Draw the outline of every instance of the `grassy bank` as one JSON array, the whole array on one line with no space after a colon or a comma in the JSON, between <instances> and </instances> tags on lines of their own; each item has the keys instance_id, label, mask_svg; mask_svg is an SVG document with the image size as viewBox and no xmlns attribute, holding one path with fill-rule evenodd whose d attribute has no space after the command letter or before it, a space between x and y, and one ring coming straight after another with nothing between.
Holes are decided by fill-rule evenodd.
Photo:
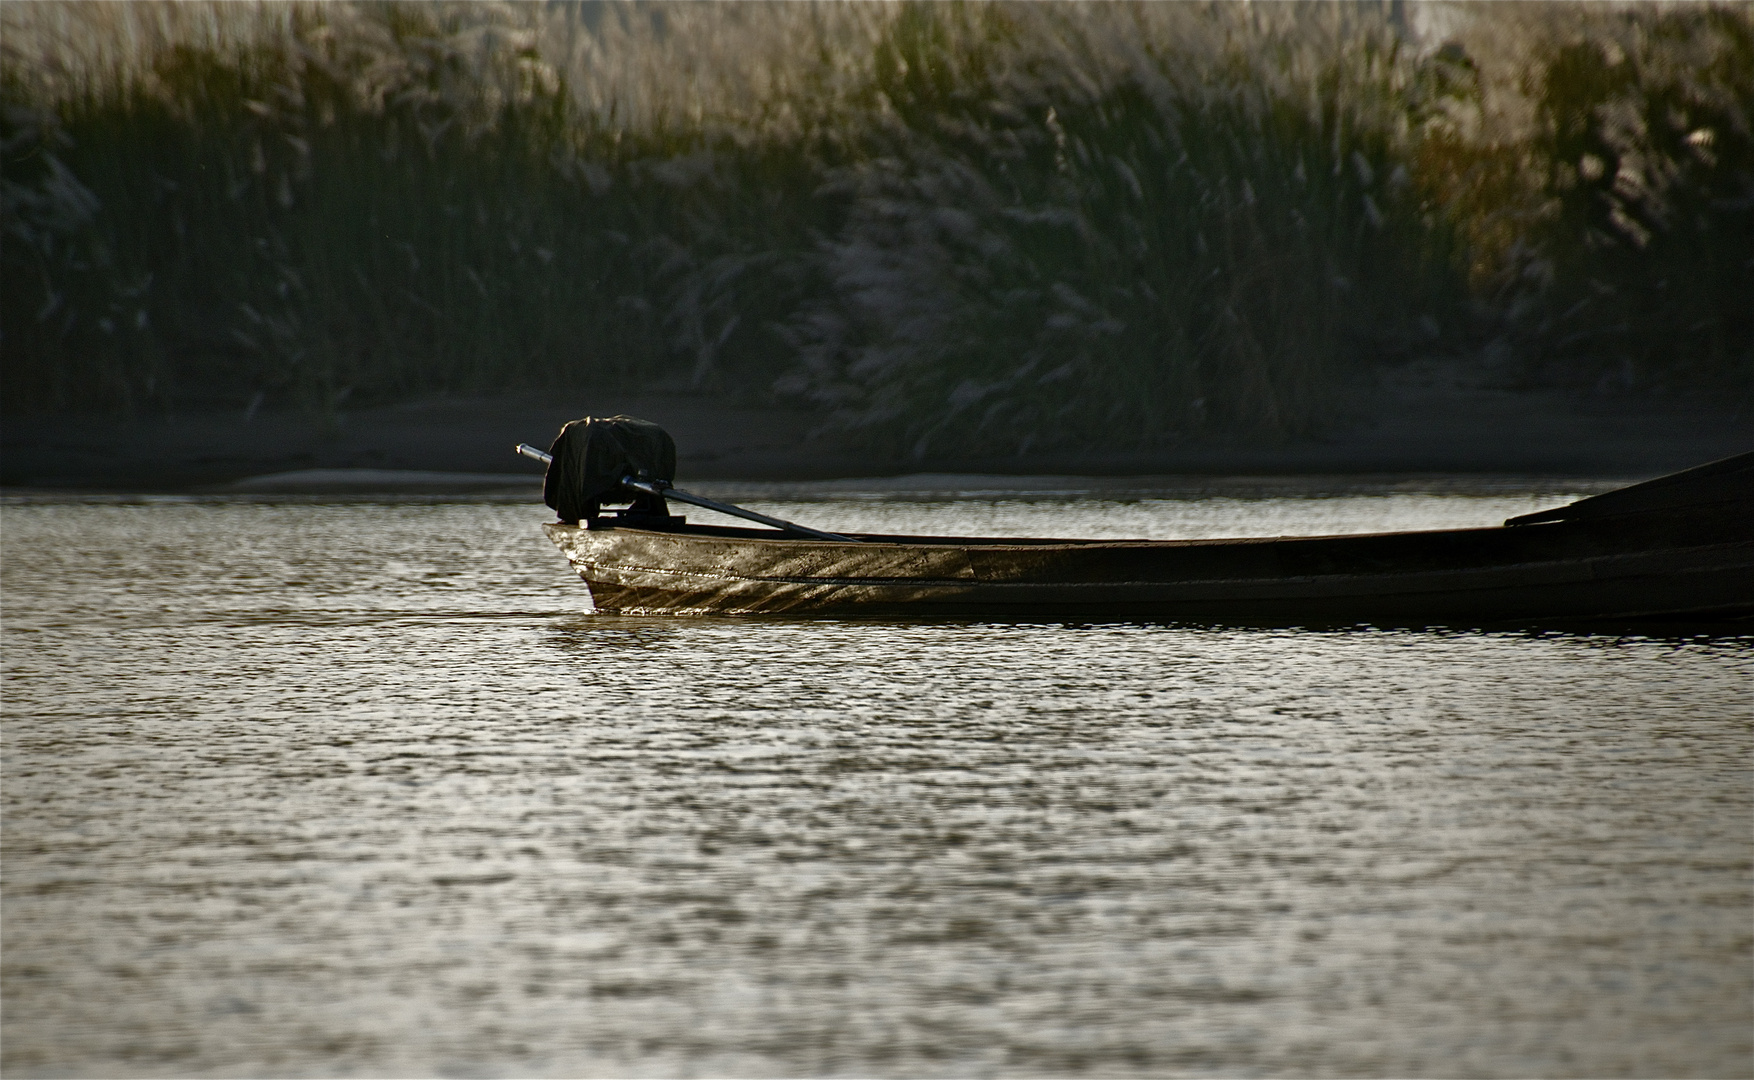
<instances>
[{"instance_id":1,"label":"grassy bank","mask_svg":"<svg viewBox=\"0 0 1754 1080\"><path fill-rule=\"evenodd\" d=\"M3 249L0 253L0 393L7 411L334 408L507 388L682 386L811 403L828 422L898 455L1079 447L1142 450L1217 431L1280 438L1343 424L1354 390L1384 366L1432 354L1475 358L1502 379L1571 384L1602 392L1748 394L1754 369L1754 19L1743 6L1422 8L1423 27L1377 5L224 5L55 5L5 4Z\"/></svg>"}]
</instances>

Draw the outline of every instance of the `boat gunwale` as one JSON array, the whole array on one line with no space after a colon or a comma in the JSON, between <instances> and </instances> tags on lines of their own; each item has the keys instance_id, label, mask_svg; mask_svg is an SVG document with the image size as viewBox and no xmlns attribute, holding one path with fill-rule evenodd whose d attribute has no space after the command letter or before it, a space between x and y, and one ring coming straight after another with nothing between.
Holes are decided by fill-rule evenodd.
<instances>
[{"instance_id":1,"label":"boat gunwale","mask_svg":"<svg viewBox=\"0 0 1754 1080\"><path fill-rule=\"evenodd\" d=\"M552 522L545 525L588 533L623 533L641 537L699 540L748 541L789 546L874 548L891 547L949 548L970 547L987 550L1059 548L1116 548L1237 546L1310 541L1358 540L1516 533L1532 535L1538 530L1577 525L1558 521L1527 525L1478 526L1453 529L1406 530L1361 533L1301 534L1248 537L1192 538L1168 539L1124 538L943 537L896 534L846 533L847 541L832 541L791 535L779 531L689 523L678 528L656 529L615 523L591 526Z\"/></svg>"}]
</instances>

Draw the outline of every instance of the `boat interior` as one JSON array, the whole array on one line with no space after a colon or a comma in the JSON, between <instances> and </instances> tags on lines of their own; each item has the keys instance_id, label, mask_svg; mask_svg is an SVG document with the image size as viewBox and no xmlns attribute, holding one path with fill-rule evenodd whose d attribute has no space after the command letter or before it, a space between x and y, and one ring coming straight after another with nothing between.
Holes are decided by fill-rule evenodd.
<instances>
[{"instance_id":1,"label":"boat interior","mask_svg":"<svg viewBox=\"0 0 1754 1080\"><path fill-rule=\"evenodd\" d=\"M1561 522L1597 520L1656 513L1670 514L1740 505L1754 513L1754 453L1746 453L1573 502L1569 505L1509 519L1501 527L1519 527ZM654 513L653 500L643 499L580 523L592 531L631 529L700 538L798 542L826 542L779 529L691 523L663 508ZM1048 546L1132 544L1143 543L1194 546L1273 541L1274 537L1185 540L930 536L850 533L845 538L856 542L945 546ZM1488 529L1444 530L1455 532L1492 531Z\"/></svg>"}]
</instances>

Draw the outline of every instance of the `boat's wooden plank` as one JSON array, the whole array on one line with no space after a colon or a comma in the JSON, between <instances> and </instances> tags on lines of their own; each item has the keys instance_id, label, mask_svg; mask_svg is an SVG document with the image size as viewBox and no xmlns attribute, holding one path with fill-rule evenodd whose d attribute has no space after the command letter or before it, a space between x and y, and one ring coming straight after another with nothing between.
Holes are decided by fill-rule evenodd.
<instances>
[{"instance_id":1,"label":"boat's wooden plank","mask_svg":"<svg viewBox=\"0 0 1754 1080\"><path fill-rule=\"evenodd\" d=\"M602 533L549 525L554 541L576 562L691 571L748 578L1002 582L1189 580L1304 577L1339 574L1480 571L1496 566L1571 560L1707 544L1749 535L1742 530L1714 530L1696 523L1672 536L1560 526L1320 538L1302 538L1196 545L1130 542L1008 548L954 549L895 544L845 545L749 541L620 530Z\"/></svg>"},{"instance_id":2,"label":"boat's wooden plank","mask_svg":"<svg viewBox=\"0 0 1754 1080\"><path fill-rule=\"evenodd\" d=\"M974 576L966 550L956 547L886 544L842 544L797 541L781 542L695 537L627 529L596 531L561 525L545 526L557 545L573 559L576 552L597 562L658 567L682 565L705 572L732 576L789 578L884 577L914 580L971 580Z\"/></svg>"},{"instance_id":3,"label":"boat's wooden plank","mask_svg":"<svg viewBox=\"0 0 1754 1080\"><path fill-rule=\"evenodd\" d=\"M1489 572L1432 571L1413 574L1329 575L1295 578L1180 581L990 583L751 578L733 578L680 568L662 569L592 566L582 568L600 607L841 614L1025 616L1042 612L1130 615L1278 616L1287 614L1346 618L1391 615L1467 616L1471 618L1608 614L1754 605L1754 544L1735 549L1499 568Z\"/></svg>"},{"instance_id":4,"label":"boat's wooden plank","mask_svg":"<svg viewBox=\"0 0 1754 1080\"><path fill-rule=\"evenodd\" d=\"M701 591L592 583L593 596L602 610L631 612L791 614L897 618L969 618L1005 620L1146 618L1220 622L1334 623L1376 622L1487 623L1541 619L1633 618L1659 616L1744 617L1754 612L1754 602L1744 590L1739 603L1727 596L1714 572L1699 571L1653 578L1625 580L1608 593L1585 581L1534 587L1519 584L1461 591L1367 595L1163 597L1152 590L1102 595L1056 587L1016 588L1007 597L965 587L828 586L763 583L702 583Z\"/></svg>"}]
</instances>

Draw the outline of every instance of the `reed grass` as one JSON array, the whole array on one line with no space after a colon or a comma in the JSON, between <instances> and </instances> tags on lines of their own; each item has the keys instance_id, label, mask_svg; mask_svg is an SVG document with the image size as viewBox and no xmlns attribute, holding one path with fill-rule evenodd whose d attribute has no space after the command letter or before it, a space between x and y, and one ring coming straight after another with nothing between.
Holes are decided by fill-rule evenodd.
<instances>
[{"instance_id":1,"label":"reed grass","mask_svg":"<svg viewBox=\"0 0 1754 1080\"><path fill-rule=\"evenodd\" d=\"M1424 30L1380 5L882 4L63 4L22 1L2 5L0 404L17 411L335 408L442 394L603 386L682 387L803 402L883 452L916 456L1074 447L1144 449L1218 432L1279 439L1341 423L1357 390L1386 365L1429 354L1512 356L1512 376L1624 393L1711 387L1747 395L1754 366L1754 232L1754 19L1740 6L1423 8Z\"/></svg>"}]
</instances>

